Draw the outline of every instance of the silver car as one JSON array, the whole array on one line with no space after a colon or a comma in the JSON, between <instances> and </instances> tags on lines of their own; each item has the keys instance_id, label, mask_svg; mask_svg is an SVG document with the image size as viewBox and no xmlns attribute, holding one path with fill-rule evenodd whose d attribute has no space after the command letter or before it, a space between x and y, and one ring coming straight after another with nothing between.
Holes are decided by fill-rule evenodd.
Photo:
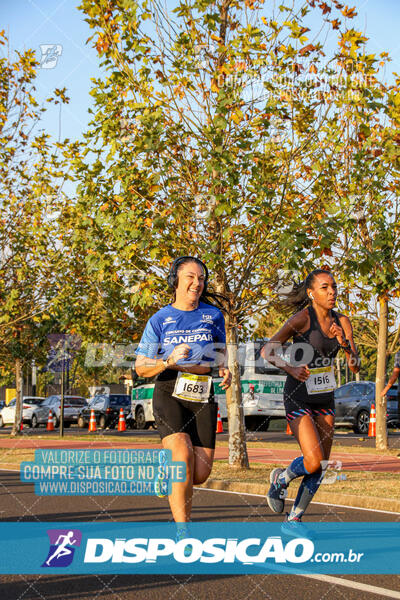
<instances>
[{"instance_id":1,"label":"silver car","mask_svg":"<svg viewBox=\"0 0 400 600\"><path fill-rule=\"evenodd\" d=\"M34 412L32 416L32 427L35 427L41 424L47 424L50 409L52 411L52 415L56 418L55 427L59 426L60 421L61 403L61 395L52 395L43 401ZM72 424L77 422L80 411L87 406L87 400L83 397L69 395L71 396L64 396L64 426L68 427Z\"/></svg>"}]
</instances>

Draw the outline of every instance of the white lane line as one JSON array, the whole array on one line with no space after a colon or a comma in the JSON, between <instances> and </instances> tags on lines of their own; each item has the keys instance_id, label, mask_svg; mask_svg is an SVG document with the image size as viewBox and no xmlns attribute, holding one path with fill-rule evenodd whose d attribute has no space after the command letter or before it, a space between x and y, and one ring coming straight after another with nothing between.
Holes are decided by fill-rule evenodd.
<instances>
[{"instance_id":1,"label":"white lane line","mask_svg":"<svg viewBox=\"0 0 400 600\"><path fill-rule=\"evenodd\" d=\"M388 511L377 509L371 509L338 504L329 503L325 502L313 502L312 504L327 506L332 506L342 508L346 508L359 511L375 512L394 515L400 515L400 512ZM266 497L260 494L241 492L226 490L221 490L209 488L193 486L197 490L202 490L214 492L218 492L234 494L264 498ZM284 500L291 502L295 500L287 498Z\"/></svg>"},{"instance_id":2,"label":"white lane line","mask_svg":"<svg viewBox=\"0 0 400 600\"><path fill-rule=\"evenodd\" d=\"M296 576L305 577L332 584L359 590L365 592L396 599L400 599L400 592L378 587L347 579L321 574L296 574ZM222 490L216 490L208 488L204 488L196 487L197 491L203 489L208 491L229 493L249 496L264 497L263 495L237 492ZM356 508L343 505L329 504L331 506L347 508L350 508L354 510L366 510L372 512L377 512L391 514L400 514L400 513L392 513L389 511L385 511L374 509ZM327 504L329 503L313 503L316 504Z\"/></svg>"},{"instance_id":3,"label":"white lane line","mask_svg":"<svg viewBox=\"0 0 400 600\"><path fill-rule=\"evenodd\" d=\"M305 577L332 584L359 590L364 592L371 593L378 595L382 597L387 597L395 599L400 599L400 592L367 584L362 583L358 581L349 580L322 574L321 575L313 574L306 574L304 575L296 575L298 576Z\"/></svg>"}]
</instances>

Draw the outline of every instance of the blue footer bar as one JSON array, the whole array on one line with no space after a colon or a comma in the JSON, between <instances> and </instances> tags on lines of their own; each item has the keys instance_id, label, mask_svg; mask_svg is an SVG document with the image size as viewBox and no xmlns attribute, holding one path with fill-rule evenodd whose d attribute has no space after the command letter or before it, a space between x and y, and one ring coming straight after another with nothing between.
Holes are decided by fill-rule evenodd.
<instances>
[{"instance_id":1,"label":"blue footer bar","mask_svg":"<svg viewBox=\"0 0 400 600\"><path fill-rule=\"evenodd\" d=\"M289 524L250 522L206 522L190 523L186 529L171 523L145 522L95 522L50 522L46 523L4 522L0 524L0 574L41 574L45 573L96 574L166 574L265 574L269 573L288 574L400 574L400 523L321 523Z\"/></svg>"}]
</instances>

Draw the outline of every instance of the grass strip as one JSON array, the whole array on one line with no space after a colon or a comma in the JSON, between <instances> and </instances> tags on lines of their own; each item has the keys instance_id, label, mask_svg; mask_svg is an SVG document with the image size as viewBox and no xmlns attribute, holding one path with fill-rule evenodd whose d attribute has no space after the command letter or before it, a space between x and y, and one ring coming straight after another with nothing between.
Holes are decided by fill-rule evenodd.
<instances>
[{"instance_id":1,"label":"grass strip","mask_svg":"<svg viewBox=\"0 0 400 600\"><path fill-rule=\"evenodd\" d=\"M389 498L398 500L400 496L400 473L375 472L346 470L336 471L328 470L324 480L329 481L331 479L332 483L320 485L320 491L347 494L369 497ZM271 464L251 463L250 469L239 469L230 467L227 460L216 460L209 479L233 482L242 482L262 484L269 488L269 474L273 468L283 466L279 464ZM300 486L301 477L292 481L289 488L291 492L290 496L293 497L293 492ZM345 480L334 479L335 473L340 476L345 475Z\"/></svg>"}]
</instances>

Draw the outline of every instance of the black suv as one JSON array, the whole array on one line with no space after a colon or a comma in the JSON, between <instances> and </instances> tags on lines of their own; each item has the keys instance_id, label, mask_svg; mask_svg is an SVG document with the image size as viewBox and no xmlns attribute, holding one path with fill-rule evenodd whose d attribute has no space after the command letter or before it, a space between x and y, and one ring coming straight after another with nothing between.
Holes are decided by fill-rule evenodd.
<instances>
[{"instance_id":1,"label":"black suv","mask_svg":"<svg viewBox=\"0 0 400 600\"><path fill-rule=\"evenodd\" d=\"M114 428L118 423L121 407L123 410L127 426L132 425L128 416L131 411L131 399L129 395L125 394L100 394L90 399L88 406L81 410L78 419L78 427L82 428L87 427L90 419L91 411L94 410L96 421L96 426L101 429L110 428Z\"/></svg>"}]
</instances>

